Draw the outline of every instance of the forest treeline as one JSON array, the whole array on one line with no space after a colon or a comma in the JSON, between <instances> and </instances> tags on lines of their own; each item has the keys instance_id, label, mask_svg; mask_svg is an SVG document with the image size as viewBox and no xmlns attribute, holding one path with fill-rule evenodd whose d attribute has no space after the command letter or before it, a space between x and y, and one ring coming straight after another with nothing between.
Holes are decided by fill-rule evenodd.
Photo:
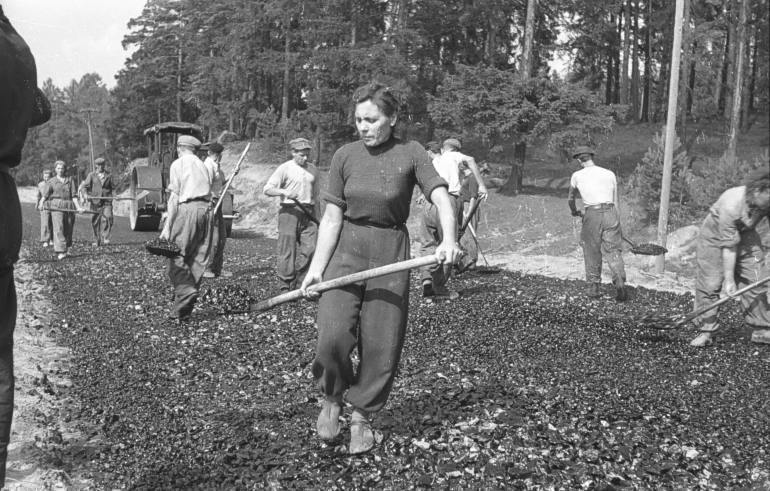
<instances>
[{"instance_id":1,"label":"forest treeline","mask_svg":"<svg viewBox=\"0 0 770 491\"><path fill-rule=\"evenodd\" d=\"M32 131L17 176L22 183L35 182L41 168L58 158L85 168L89 162L87 114L90 118L96 156L105 155L117 170L131 159L147 154L142 130L159 121L181 120L201 124L208 140L228 131L242 138L287 139L299 134L313 138L325 161L337 144L351 139L350 97L354 88L375 78L393 86L403 103L403 131L421 141L453 135L482 143L490 158L510 162L519 178L508 181L513 192L520 184L527 144L546 142L558 153L580 141L597 143L618 123L665 121L674 24L674 0L295 0L148 0L140 16L131 20L122 45L131 53L110 91L96 74L88 74L64 87L56 87L48 79L42 87L54 105L52 122ZM768 0L685 0L678 121L719 120L747 131L758 113L768 111L769 65ZM738 106L738 122L732 119Z\"/></svg>"}]
</instances>

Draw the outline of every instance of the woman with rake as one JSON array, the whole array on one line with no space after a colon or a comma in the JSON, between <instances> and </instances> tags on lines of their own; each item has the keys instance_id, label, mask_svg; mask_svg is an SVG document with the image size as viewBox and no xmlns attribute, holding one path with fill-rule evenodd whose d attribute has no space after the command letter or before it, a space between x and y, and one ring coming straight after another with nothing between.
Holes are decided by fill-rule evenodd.
<instances>
[{"instance_id":1,"label":"woman with rake","mask_svg":"<svg viewBox=\"0 0 770 491\"><path fill-rule=\"evenodd\" d=\"M437 173L424 149L417 143L396 138L393 131L398 119L398 102L388 87L372 82L354 92L355 124L361 140L341 147L332 159L327 190L320 196L327 204L319 229L316 251L301 287L305 296L317 296L307 288L323 279L331 279L370 268L407 260L410 251L409 238L406 226L414 184L418 184L424 194L439 208L444 240L434 252L439 262L452 265L462 253L456 242L456 220L445 182ZM339 436L343 394L353 407L349 452L356 455L373 449L375 439L369 417L385 405L393 383L405 337L408 305L409 271L403 271L324 292L320 299L317 318L318 336L316 356L312 371L325 397L317 422L317 433L323 440L332 440ZM360 360L358 373L354 373L350 355L357 344Z\"/></svg>"}]
</instances>

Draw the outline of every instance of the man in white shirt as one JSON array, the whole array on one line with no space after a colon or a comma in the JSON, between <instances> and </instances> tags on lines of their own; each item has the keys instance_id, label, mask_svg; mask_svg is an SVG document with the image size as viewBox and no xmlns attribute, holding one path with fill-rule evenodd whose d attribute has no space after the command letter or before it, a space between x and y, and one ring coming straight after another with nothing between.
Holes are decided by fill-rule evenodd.
<instances>
[{"instance_id":1,"label":"man in white shirt","mask_svg":"<svg viewBox=\"0 0 770 491\"><path fill-rule=\"evenodd\" d=\"M457 224L462 223L463 202L460 195L463 181L463 170L466 166L471 172L478 185L478 199L486 199L488 192L480 172L474 158L460 152L461 144L456 138L449 138L443 142L441 154L434 158L433 164L437 172L448 184L448 191L454 208ZM424 297L446 297L453 299L458 297L458 293L450 290L445 287L451 273L451 265L437 264L422 269L422 288ZM436 206L426 201L424 207L422 218L424 234L424 239L422 250L424 255L433 254L437 245L441 243L443 239L438 210Z\"/></svg>"},{"instance_id":2,"label":"man in white shirt","mask_svg":"<svg viewBox=\"0 0 770 491\"><path fill-rule=\"evenodd\" d=\"M609 170L596 165L593 161L594 151L585 145L575 149L572 156L581 164L582 169L572 174L568 198L568 203L573 215L582 217L581 241L584 255L586 278L589 283L588 296L593 297L600 297L600 291L602 260L603 254L611 270L616 289L616 301L626 301L628 296L625 286L626 276L621 252L622 234L618 210L617 180L615 174ZM574 203L578 192L583 202L584 211L579 211Z\"/></svg>"},{"instance_id":3,"label":"man in white shirt","mask_svg":"<svg viewBox=\"0 0 770 491\"><path fill-rule=\"evenodd\" d=\"M208 167L195 155L194 150L202 144L196 137L182 134L177 141L177 150L179 157L171 164L168 189L170 196L168 202L168 216L160 237L176 242L180 249L180 255L170 259L168 273L175 292L174 308L169 317L181 322L189 318L198 296L198 288L207 263L210 248L207 238L212 183L214 179L214 171Z\"/></svg>"},{"instance_id":4,"label":"man in white shirt","mask_svg":"<svg viewBox=\"0 0 770 491\"><path fill-rule=\"evenodd\" d=\"M309 265L315 250L317 227L318 186L319 182L317 167L308 161L311 148L310 142L304 138L290 140L289 144L292 154L292 159L285 162L278 167L271 176L264 187L264 195L281 198L278 220L277 262L276 271L279 281L280 291L288 291L296 287L301 276Z\"/></svg>"},{"instance_id":5,"label":"man in white shirt","mask_svg":"<svg viewBox=\"0 0 770 491\"><path fill-rule=\"evenodd\" d=\"M231 277L232 273L223 270L223 254L226 243L227 237L224 218L223 217L222 206L220 206L216 215L212 217L213 222L212 226L213 230L211 237L213 250L211 252L211 258L203 275L205 278L226 277ZM211 202L215 205L220 197L226 181L223 171L221 169L221 159L224 146L217 142L208 143L207 156L203 163L214 173L214 179L212 183L212 197Z\"/></svg>"}]
</instances>

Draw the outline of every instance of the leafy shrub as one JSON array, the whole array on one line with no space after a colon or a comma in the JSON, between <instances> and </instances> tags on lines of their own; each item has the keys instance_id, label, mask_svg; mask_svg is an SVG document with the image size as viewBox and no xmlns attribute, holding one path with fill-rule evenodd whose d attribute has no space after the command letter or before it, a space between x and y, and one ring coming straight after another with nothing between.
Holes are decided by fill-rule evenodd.
<instances>
[{"instance_id":1,"label":"leafy shrub","mask_svg":"<svg viewBox=\"0 0 770 491\"><path fill-rule=\"evenodd\" d=\"M723 156L712 158L706 158L696 163L686 176L688 194L690 198L688 205L696 215L702 215L719 197L726 189L743 184L744 179L749 173L763 165L767 165L770 161L770 155L766 149L763 154L751 160L728 160Z\"/></svg>"},{"instance_id":2,"label":"leafy shrub","mask_svg":"<svg viewBox=\"0 0 770 491\"><path fill-rule=\"evenodd\" d=\"M642 222L649 223L657 220L660 207L661 184L663 172L664 148L664 130L653 137L653 145L649 147L644 156L628 179L625 188L630 205L634 208L633 218ZM682 148L679 138L675 137L669 212L670 216L669 221L673 224L678 224L690 219L690 210L686 208L689 198L688 177L689 173L688 168L689 161L686 150Z\"/></svg>"}]
</instances>

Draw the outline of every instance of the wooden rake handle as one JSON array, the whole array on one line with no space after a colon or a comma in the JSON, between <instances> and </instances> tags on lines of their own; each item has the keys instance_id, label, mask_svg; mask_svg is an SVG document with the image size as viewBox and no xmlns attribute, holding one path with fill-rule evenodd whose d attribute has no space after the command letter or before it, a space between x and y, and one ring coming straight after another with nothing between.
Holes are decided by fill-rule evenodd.
<instances>
[{"instance_id":1,"label":"wooden rake handle","mask_svg":"<svg viewBox=\"0 0 770 491\"><path fill-rule=\"evenodd\" d=\"M309 287L309 290L318 293L378 277L390 274L427 266L436 263L436 257L431 255L407 260L347 275L337 278L315 284ZM278 305L304 298L301 290L298 289L279 295L270 298L251 305L247 312L260 312L268 310Z\"/></svg>"},{"instance_id":2,"label":"wooden rake handle","mask_svg":"<svg viewBox=\"0 0 770 491\"><path fill-rule=\"evenodd\" d=\"M478 195L469 209L467 215L464 219L458 230L457 237L458 243L472 219L480 205L482 200L481 200Z\"/></svg>"},{"instance_id":3,"label":"wooden rake handle","mask_svg":"<svg viewBox=\"0 0 770 491\"><path fill-rule=\"evenodd\" d=\"M683 325L691 321L701 315L715 308L732 299L740 296L747 292L756 288L770 281L770 276L767 277L740 289L731 294L724 297L715 302L697 309L674 323L672 329Z\"/></svg>"}]
</instances>

